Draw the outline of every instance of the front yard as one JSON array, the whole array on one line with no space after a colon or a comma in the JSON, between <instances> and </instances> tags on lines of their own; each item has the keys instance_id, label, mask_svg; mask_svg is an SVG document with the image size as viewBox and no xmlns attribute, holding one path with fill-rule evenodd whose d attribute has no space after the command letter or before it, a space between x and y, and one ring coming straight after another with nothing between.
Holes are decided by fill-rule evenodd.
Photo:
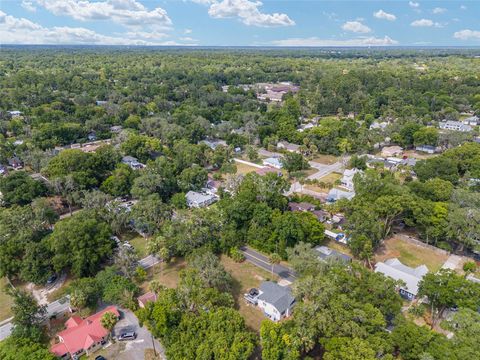
<instances>
[{"instance_id":1,"label":"front yard","mask_svg":"<svg viewBox=\"0 0 480 360\"><path fill-rule=\"evenodd\" d=\"M258 333L261 323L266 318L260 309L252 305L248 305L244 299L243 296L248 290L254 287L258 288L261 282L265 280L272 280L277 281L279 277L259 268L248 262L236 263L230 258L222 254L221 259L221 263L232 276L234 280L232 292L236 303L235 306L244 318L247 326Z\"/></svg>"},{"instance_id":2,"label":"front yard","mask_svg":"<svg viewBox=\"0 0 480 360\"><path fill-rule=\"evenodd\" d=\"M2 277L4 278L0 278L0 321L7 319L12 316L11 307L13 303L13 301L11 297L5 292L9 286L6 278Z\"/></svg>"},{"instance_id":3,"label":"front yard","mask_svg":"<svg viewBox=\"0 0 480 360\"><path fill-rule=\"evenodd\" d=\"M448 258L448 256L425 247L419 246L397 236L392 237L392 238L385 240L383 245L377 252L375 258L377 262L386 260L390 258L397 258L404 264L411 267L416 267L420 265L425 264L431 272L435 272L439 270Z\"/></svg>"},{"instance_id":4,"label":"front yard","mask_svg":"<svg viewBox=\"0 0 480 360\"><path fill-rule=\"evenodd\" d=\"M186 261L182 258L178 258L173 261L164 265L162 270L162 264L158 264L151 268L147 271L148 275L147 281L143 283L141 287L144 292L149 292L149 283L152 281L158 281L162 285L168 288L176 288L180 280L180 271L186 267Z\"/></svg>"},{"instance_id":5,"label":"front yard","mask_svg":"<svg viewBox=\"0 0 480 360\"><path fill-rule=\"evenodd\" d=\"M121 240L123 241L127 241L134 247L137 252L138 256L141 258L143 258L148 255L147 250L147 248L148 238L144 238L144 237L135 232L129 232L121 236Z\"/></svg>"}]
</instances>

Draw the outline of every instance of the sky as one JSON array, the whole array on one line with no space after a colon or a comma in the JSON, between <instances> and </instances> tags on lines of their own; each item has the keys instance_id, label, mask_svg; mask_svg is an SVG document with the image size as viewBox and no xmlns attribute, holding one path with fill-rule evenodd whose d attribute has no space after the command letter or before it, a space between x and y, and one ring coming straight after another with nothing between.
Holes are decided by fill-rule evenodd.
<instances>
[{"instance_id":1,"label":"sky","mask_svg":"<svg viewBox=\"0 0 480 360\"><path fill-rule=\"evenodd\" d=\"M197 46L480 46L480 0L407 1L403 0L261 0L24 0L0 0L0 44L82 44L105 45L174 45Z\"/></svg>"}]
</instances>

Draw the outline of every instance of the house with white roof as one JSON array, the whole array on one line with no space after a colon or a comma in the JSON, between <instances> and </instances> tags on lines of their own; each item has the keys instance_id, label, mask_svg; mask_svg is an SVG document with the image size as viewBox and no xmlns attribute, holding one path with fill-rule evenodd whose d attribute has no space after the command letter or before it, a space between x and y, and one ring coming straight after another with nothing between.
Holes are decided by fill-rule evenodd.
<instances>
[{"instance_id":1,"label":"house with white roof","mask_svg":"<svg viewBox=\"0 0 480 360\"><path fill-rule=\"evenodd\" d=\"M378 262L375 266L375 272L382 273L382 274L395 280L400 280L405 284L399 287L399 294L409 300L413 300L417 296L419 288L419 283L428 272L428 268L424 265L421 265L415 268L412 268L403 264L396 258L386 260L385 262Z\"/></svg>"},{"instance_id":2,"label":"house with white roof","mask_svg":"<svg viewBox=\"0 0 480 360\"><path fill-rule=\"evenodd\" d=\"M455 121L447 120L449 121L444 121L439 123L439 127L440 129L456 131L463 132L469 132L473 130L473 128L469 125L467 125L459 121Z\"/></svg>"},{"instance_id":3,"label":"house with white roof","mask_svg":"<svg viewBox=\"0 0 480 360\"><path fill-rule=\"evenodd\" d=\"M336 188L332 188L329 192L327 196L327 201L330 202L334 202L341 199L345 199L350 200L355 196L355 192L353 191L344 191Z\"/></svg>"},{"instance_id":4,"label":"house with white roof","mask_svg":"<svg viewBox=\"0 0 480 360\"><path fill-rule=\"evenodd\" d=\"M190 191L186 193L186 202L188 207L190 208L194 207L197 208L206 207L217 201L217 197L215 195L207 193L203 193L194 191Z\"/></svg>"},{"instance_id":5,"label":"house with white roof","mask_svg":"<svg viewBox=\"0 0 480 360\"><path fill-rule=\"evenodd\" d=\"M352 168L354 169L346 169L343 174L343 176L340 181L341 181L341 186L345 188L350 191L354 191L354 185L353 181L355 174L359 173L363 173L363 171L356 168Z\"/></svg>"},{"instance_id":6,"label":"house with white roof","mask_svg":"<svg viewBox=\"0 0 480 360\"><path fill-rule=\"evenodd\" d=\"M298 153L299 151L300 145L295 144L287 142L288 141L281 141L277 143L277 147L278 149L282 149L292 152Z\"/></svg>"},{"instance_id":7,"label":"house with white roof","mask_svg":"<svg viewBox=\"0 0 480 360\"><path fill-rule=\"evenodd\" d=\"M271 157L263 160L263 165L272 167L278 169L284 168L283 167L283 165L279 157Z\"/></svg>"},{"instance_id":8,"label":"house with white roof","mask_svg":"<svg viewBox=\"0 0 480 360\"><path fill-rule=\"evenodd\" d=\"M465 125L475 126L479 125L480 121L480 117L479 117L475 115L467 118L462 121Z\"/></svg>"}]
</instances>

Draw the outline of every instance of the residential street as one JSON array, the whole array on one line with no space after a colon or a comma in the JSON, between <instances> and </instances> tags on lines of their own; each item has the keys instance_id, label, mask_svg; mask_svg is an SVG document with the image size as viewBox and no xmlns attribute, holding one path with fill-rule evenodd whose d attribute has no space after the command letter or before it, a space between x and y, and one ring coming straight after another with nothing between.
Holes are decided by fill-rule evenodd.
<instances>
[{"instance_id":1,"label":"residential street","mask_svg":"<svg viewBox=\"0 0 480 360\"><path fill-rule=\"evenodd\" d=\"M244 255L247 261L269 272L272 272L272 267L269 261L268 257L248 247L242 247L240 249ZM284 279L290 282L294 281L296 277L292 269L279 264L274 264L273 272L283 279Z\"/></svg>"}]
</instances>

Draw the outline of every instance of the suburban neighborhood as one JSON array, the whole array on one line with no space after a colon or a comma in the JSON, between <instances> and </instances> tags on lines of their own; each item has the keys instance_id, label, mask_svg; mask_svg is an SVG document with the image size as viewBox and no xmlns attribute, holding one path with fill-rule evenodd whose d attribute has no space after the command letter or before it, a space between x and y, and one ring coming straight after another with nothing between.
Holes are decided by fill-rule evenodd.
<instances>
[{"instance_id":1,"label":"suburban neighborhood","mask_svg":"<svg viewBox=\"0 0 480 360\"><path fill-rule=\"evenodd\" d=\"M165 359L364 360L459 360L480 358L480 57L478 49L456 49L257 48L148 47L124 47L8 47L0 52L0 328L0 359L149 360ZM133 1L94 2L125 16L124 9L149 13L144 6ZM209 1L196 4L210 7L209 15L224 19L235 15L220 11L231 2ZM119 24L129 23L132 38L138 25L114 14ZM257 12L262 3L234 2ZM268 27L275 27L282 18L274 14ZM247 26L252 19L243 17L238 26ZM71 2L80 8L93 2Z\"/></svg>"}]
</instances>

